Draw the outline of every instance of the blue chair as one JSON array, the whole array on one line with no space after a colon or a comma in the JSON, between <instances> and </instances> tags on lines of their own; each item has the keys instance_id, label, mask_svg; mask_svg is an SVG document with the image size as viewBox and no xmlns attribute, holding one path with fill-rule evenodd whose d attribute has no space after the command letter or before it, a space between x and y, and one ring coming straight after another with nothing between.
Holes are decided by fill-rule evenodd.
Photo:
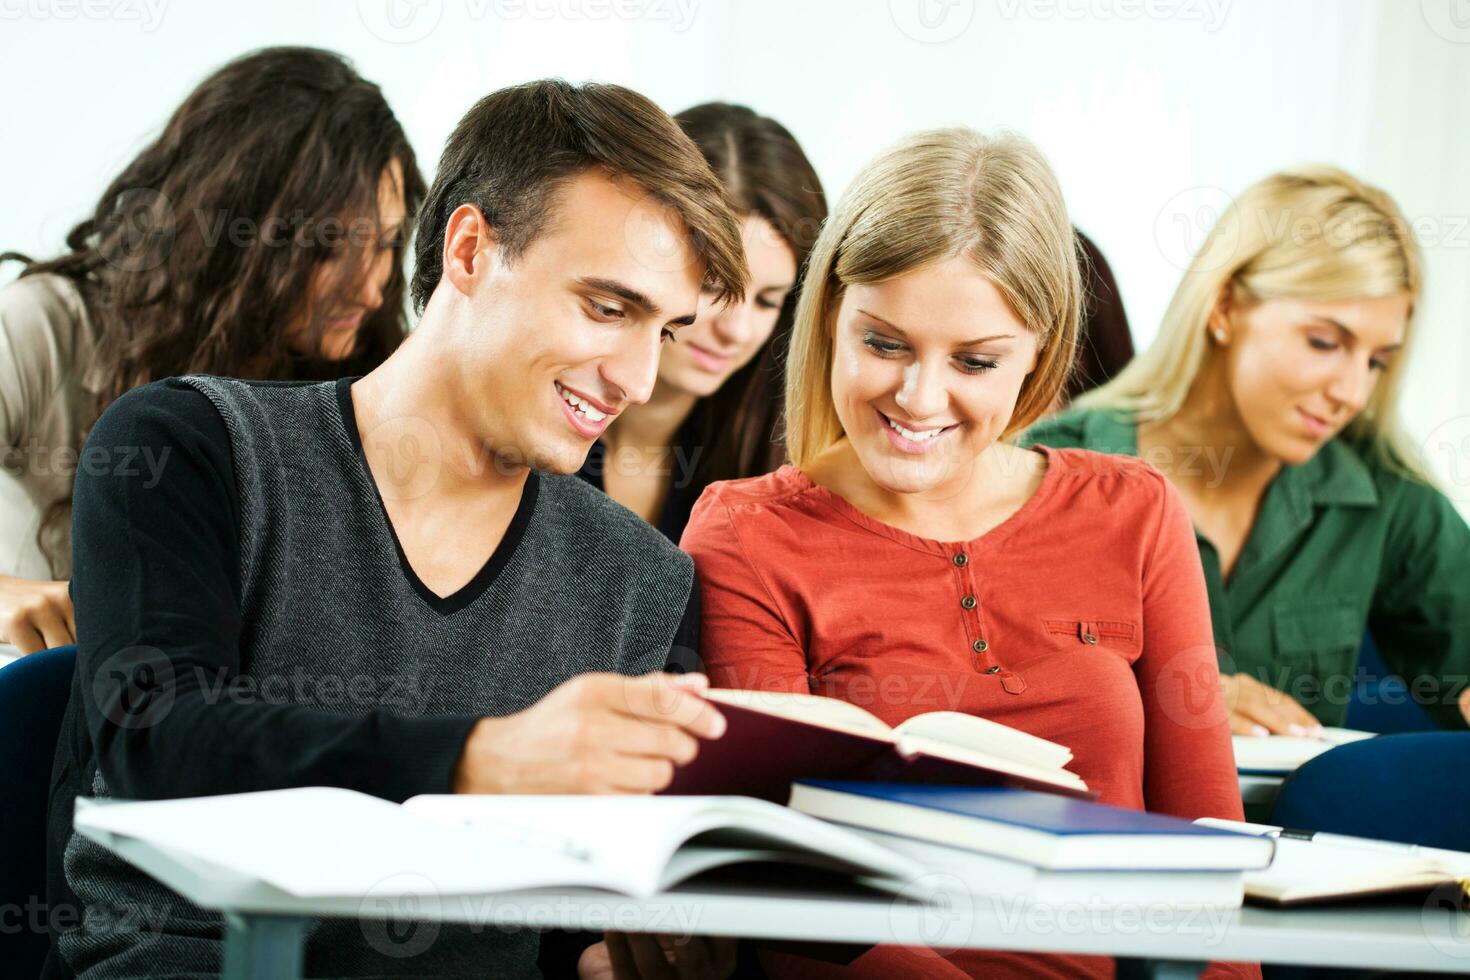
<instances>
[{"instance_id":1,"label":"blue chair","mask_svg":"<svg viewBox=\"0 0 1470 980\"><path fill-rule=\"evenodd\" d=\"M1470 851L1470 732L1439 731L1388 735L1340 746L1307 762L1285 781L1272 809L1270 822L1280 826Z\"/></svg>"},{"instance_id":2,"label":"blue chair","mask_svg":"<svg viewBox=\"0 0 1470 980\"><path fill-rule=\"evenodd\" d=\"M1365 632L1357 666L1359 679L1353 689L1344 725L1349 728L1384 734L1438 730L1438 726L1421 705L1415 702L1402 678L1391 673L1382 659L1370 634Z\"/></svg>"},{"instance_id":3,"label":"blue chair","mask_svg":"<svg viewBox=\"0 0 1470 980\"><path fill-rule=\"evenodd\" d=\"M1340 746L1307 762L1284 782L1268 821L1280 826L1470 851L1470 823L1464 816L1470 812L1470 732L1437 731L1388 735ZM1262 966L1265 980L1368 980L1382 975L1374 972L1266 964Z\"/></svg>"},{"instance_id":4,"label":"blue chair","mask_svg":"<svg viewBox=\"0 0 1470 980\"><path fill-rule=\"evenodd\" d=\"M34 920L44 923L46 819L53 759L76 667L76 647L68 646L26 656L0 669L0 829L0 908L20 909L20 929L0 929L0 963L6 963L5 976L38 977L48 950L48 933L31 927Z\"/></svg>"}]
</instances>

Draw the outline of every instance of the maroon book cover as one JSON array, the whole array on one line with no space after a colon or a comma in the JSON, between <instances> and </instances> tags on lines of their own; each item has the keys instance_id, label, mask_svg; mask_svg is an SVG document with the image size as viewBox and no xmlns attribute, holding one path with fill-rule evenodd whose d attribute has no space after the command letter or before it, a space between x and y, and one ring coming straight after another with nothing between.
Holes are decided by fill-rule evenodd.
<instances>
[{"instance_id":1,"label":"maroon book cover","mask_svg":"<svg viewBox=\"0 0 1470 980\"><path fill-rule=\"evenodd\" d=\"M905 756L887 739L845 732L721 701L717 706L728 722L728 729L720 739L701 741L697 759L678 769L665 795L749 795L785 805L788 801L792 782L798 779L836 779L1011 786L1085 798L1096 794L928 755Z\"/></svg>"}]
</instances>

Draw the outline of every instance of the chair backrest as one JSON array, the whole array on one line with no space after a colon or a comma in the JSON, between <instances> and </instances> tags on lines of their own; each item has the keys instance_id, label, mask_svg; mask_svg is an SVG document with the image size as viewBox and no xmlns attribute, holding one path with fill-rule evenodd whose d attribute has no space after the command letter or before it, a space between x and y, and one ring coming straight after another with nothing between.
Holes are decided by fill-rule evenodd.
<instances>
[{"instance_id":1,"label":"chair backrest","mask_svg":"<svg viewBox=\"0 0 1470 980\"><path fill-rule=\"evenodd\" d=\"M1344 723L1346 727L1384 734L1439 730L1439 726L1415 699L1402 678L1392 674L1382 658L1370 633L1365 632L1357 663L1358 678L1354 684Z\"/></svg>"},{"instance_id":2,"label":"chair backrest","mask_svg":"<svg viewBox=\"0 0 1470 980\"><path fill-rule=\"evenodd\" d=\"M1307 762L1285 781L1272 809L1270 822L1280 826L1470 851L1470 732L1440 732L1386 735L1340 746Z\"/></svg>"},{"instance_id":3,"label":"chair backrest","mask_svg":"<svg viewBox=\"0 0 1470 980\"><path fill-rule=\"evenodd\" d=\"M75 671L76 648L69 646L25 656L0 669L0 908L21 909L21 929L0 929L0 963L6 963L5 976L34 977L40 973L49 942L45 930L46 820L53 759Z\"/></svg>"}]
</instances>

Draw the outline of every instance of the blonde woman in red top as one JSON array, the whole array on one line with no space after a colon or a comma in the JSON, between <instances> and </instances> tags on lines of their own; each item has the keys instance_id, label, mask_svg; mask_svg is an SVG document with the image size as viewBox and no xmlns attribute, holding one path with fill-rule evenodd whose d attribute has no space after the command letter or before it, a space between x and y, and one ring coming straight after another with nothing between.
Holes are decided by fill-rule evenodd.
<instances>
[{"instance_id":1,"label":"blonde woman in red top","mask_svg":"<svg viewBox=\"0 0 1470 980\"><path fill-rule=\"evenodd\" d=\"M1178 494L1158 472L1138 460L1077 450L1022 449L1001 441L1035 421L1062 389L1068 374L1082 300L1074 236L1056 180L1038 151L1024 139L950 129L917 134L878 158L857 177L813 248L796 317L786 378L788 465L768 476L713 484L697 503L681 544L695 557L702 586L702 656L717 686L819 693L860 704L891 724L934 709L971 712L1066 745L1075 753L1071 766L1106 803L1193 818L1242 816L1201 567L1190 520ZM768 957L775 976L1112 976L1110 958L882 947L843 967L783 955Z\"/></svg>"}]
</instances>

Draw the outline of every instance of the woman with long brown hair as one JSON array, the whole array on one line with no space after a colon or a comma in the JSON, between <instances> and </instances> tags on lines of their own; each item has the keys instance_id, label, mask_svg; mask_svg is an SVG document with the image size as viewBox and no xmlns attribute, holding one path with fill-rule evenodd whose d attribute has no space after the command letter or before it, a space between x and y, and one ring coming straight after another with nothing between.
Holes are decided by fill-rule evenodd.
<instances>
[{"instance_id":1,"label":"woman with long brown hair","mask_svg":"<svg viewBox=\"0 0 1470 980\"><path fill-rule=\"evenodd\" d=\"M23 654L73 641L74 629L66 579L70 574L69 501L76 467L162 467L166 460L78 458L84 435L109 403L137 384L188 373L303 381L365 373L397 346L407 330L400 252L425 189L412 149L380 90L333 52L301 47L277 47L242 56L209 75L174 112L160 134L109 184L93 214L68 233L65 254L43 262L12 252L0 256L26 263L20 279L0 290L0 591L0 639Z\"/></svg>"},{"instance_id":2,"label":"woman with long brown hair","mask_svg":"<svg viewBox=\"0 0 1470 980\"><path fill-rule=\"evenodd\" d=\"M792 135L781 124L746 107L708 102L675 115L715 171L735 212L742 217L742 239L752 277L743 300L724 304L702 302L696 321L680 330L676 341L663 352L653 395L646 404L628 407L590 453L581 474L677 542L699 493L712 482L764 474L782 464L785 455L776 429L782 412L781 371L797 297L796 280L826 215L825 198L816 172Z\"/></svg>"}]
</instances>

